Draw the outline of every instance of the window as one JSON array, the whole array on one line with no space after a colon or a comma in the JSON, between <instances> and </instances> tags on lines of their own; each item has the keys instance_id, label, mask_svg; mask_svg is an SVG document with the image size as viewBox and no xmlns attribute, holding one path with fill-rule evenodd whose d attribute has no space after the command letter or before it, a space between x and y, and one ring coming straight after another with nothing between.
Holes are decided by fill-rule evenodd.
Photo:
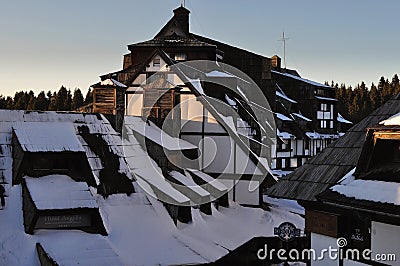
<instances>
[{"instance_id":1,"label":"window","mask_svg":"<svg viewBox=\"0 0 400 266\"><path fill-rule=\"evenodd\" d=\"M334 114L333 113L333 109L334 109L332 104L322 103L319 104L319 109L317 112L317 119L319 120L319 124L320 128L324 129L327 128L333 129L334 127L333 118Z\"/></svg>"},{"instance_id":2,"label":"window","mask_svg":"<svg viewBox=\"0 0 400 266\"><path fill-rule=\"evenodd\" d=\"M187 55L184 53L176 53L175 56L175 60L178 61L182 61L187 60Z\"/></svg>"},{"instance_id":3,"label":"window","mask_svg":"<svg viewBox=\"0 0 400 266\"><path fill-rule=\"evenodd\" d=\"M161 62L160 58L155 58L153 61L153 66L156 67L160 67L161 63Z\"/></svg>"}]
</instances>

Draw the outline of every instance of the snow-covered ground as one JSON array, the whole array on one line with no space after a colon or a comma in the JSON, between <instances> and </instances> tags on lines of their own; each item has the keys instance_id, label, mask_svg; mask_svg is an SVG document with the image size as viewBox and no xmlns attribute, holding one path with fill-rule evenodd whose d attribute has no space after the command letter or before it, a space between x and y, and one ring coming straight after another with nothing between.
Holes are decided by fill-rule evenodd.
<instances>
[{"instance_id":1,"label":"snow-covered ground","mask_svg":"<svg viewBox=\"0 0 400 266\"><path fill-rule=\"evenodd\" d=\"M36 243L40 243L49 255L62 265L147 265L200 264L215 261L255 237L266 236L273 236L273 228L284 222L292 222L299 228L304 229L304 219L285 204L271 203L271 210L243 207L231 202L229 208L212 208L212 215L205 215L196 208L191 208L193 222L186 224L180 223L176 226L162 203L145 193L141 187L134 180L135 192L129 196L124 194L112 195L105 199L92 187L87 188L78 182L73 183L71 190L66 188L73 181L59 176L54 176L54 183L50 180L52 176L36 180L27 178L29 188L33 190L36 201L46 202L68 198L68 193L72 193L77 197L89 200L91 206L98 207L108 235L91 234L77 230L36 230L33 235L25 234L22 205L22 188L20 184L12 186L12 168L11 135L13 121L22 122L40 122L47 125L57 122L70 123L76 131L77 125L86 125L92 133L100 134L113 152L119 156L121 173L128 171L127 165L136 163L130 177L140 170L146 174L149 168L153 169L151 173L157 173L150 160L146 163L140 163L136 160L127 160L122 157L133 153L132 158L140 158L144 156L140 149L122 150L122 141L108 123L93 115L45 113L41 114L33 112L28 114L21 111L0 111L0 138L2 171L6 182L6 205L4 210L0 210L0 265L39 265ZM102 166L101 160L95 155L81 137L77 135L77 139L85 150L95 175ZM67 205L57 202L57 206L71 206L71 201ZM46 195L48 189L52 189L51 194ZM151 191L151 186L145 189Z\"/></svg>"}]
</instances>

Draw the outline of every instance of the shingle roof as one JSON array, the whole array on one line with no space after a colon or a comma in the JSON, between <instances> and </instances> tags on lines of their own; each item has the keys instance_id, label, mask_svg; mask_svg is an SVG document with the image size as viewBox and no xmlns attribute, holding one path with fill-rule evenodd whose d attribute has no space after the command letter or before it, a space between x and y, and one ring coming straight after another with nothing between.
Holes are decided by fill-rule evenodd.
<instances>
[{"instance_id":1,"label":"shingle roof","mask_svg":"<svg viewBox=\"0 0 400 266\"><path fill-rule=\"evenodd\" d=\"M334 184L353 168L357 165L358 159L361 153L367 128L377 125L380 121L384 120L393 115L400 112L400 93L350 129L344 136L333 142L326 148L317 155L308 161L289 175L285 176L275 185L267 191L268 195L274 197L280 197L298 200L316 201L316 195L324 191Z\"/></svg>"},{"instance_id":2,"label":"shingle roof","mask_svg":"<svg viewBox=\"0 0 400 266\"><path fill-rule=\"evenodd\" d=\"M202 47L215 47L215 45L212 45L205 42L200 41L196 39L194 39L175 37L177 38L164 38L154 39L129 45L128 48L135 47L147 47L151 46L156 47L187 47L185 46L197 47L201 46Z\"/></svg>"}]
</instances>

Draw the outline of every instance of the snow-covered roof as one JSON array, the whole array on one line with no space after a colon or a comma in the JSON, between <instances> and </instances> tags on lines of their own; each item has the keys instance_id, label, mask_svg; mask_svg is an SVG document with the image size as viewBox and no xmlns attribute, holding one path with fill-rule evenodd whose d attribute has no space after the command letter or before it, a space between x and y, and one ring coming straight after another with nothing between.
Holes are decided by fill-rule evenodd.
<instances>
[{"instance_id":1,"label":"snow-covered roof","mask_svg":"<svg viewBox=\"0 0 400 266\"><path fill-rule=\"evenodd\" d=\"M73 230L63 231L51 231L41 230L36 233L40 244L51 259L55 260L60 265L87 265L106 266L111 265L116 266L120 266L124 265L119 257L105 237L94 234L84 233L80 231Z\"/></svg>"},{"instance_id":2,"label":"snow-covered roof","mask_svg":"<svg viewBox=\"0 0 400 266\"><path fill-rule=\"evenodd\" d=\"M278 74L294 79L316 86L321 87L331 88L331 87L324 84L313 81L296 76L288 73L284 73L272 70L270 71L273 73Z\"/></svg>"},{"instance_id":3,"label":"snow-covered roof","mask_svg":"<svg viewBox=\"0 0 400 266\"><path fill-rule=\"evenodd\" d=\"M124 88L127 88L127 86L116 80L111 78L107 79L106 79L100 82L100 85L107 86L112 86Z\"/></svg>"},{"instance_id":4,"label":"snow-covered roof","mask_svg":"<svg viewBox=\"0 0 400 266\"><path fill-rule=\"evenodd\" d=\"M111 195L106 198L99 194L95 188L82 187L80 182L71 181L64 176L59 178L53 176L36 178L26 178L29 190L39 204L44 204L46 208L84 206L80 200L76 205L70 200L76 197L87 199L88 194L92 195L93 206L97 206L109 236L101 236L76 230L42 229L36 230L34 235L26 234L24 228L22 200L22 188L18 185L5 185L7 197L5 209L1 211L0 228L0 242L2 246L0 250L1 264L30 266L39 263L35 249L36 243L40 243L52 258L61 265L79 264L97 265L195 265L213 262L255 237L266 236L273 236L273 228L285 221L290 221L300 228L304 228L304 218L273 206L268 211L260 208L251 208L243 207L231 202L229 208L211 206L212 215L203 215L198 208L190 208L193 223L175 225L163 203L151 197L143 191L138 182L155 185L170 192L172 196L190 201L187 197L172 187L168 188L160 169L141 147L136 138L131 134L123 141L103 116L49 112L44 113L0 110L0 143L4 157L3 174L7 183L11 184L12 176L11 132L13 122L40 122L44 125L63 122L72 124L91 164L92 169L95 174L103 167L100 159L78 133L78 127L87 126L91 134L99 134L111 150L120 160L120 170L135 174L137 182L133 181L136 191L130 195L123 194ZM54 199L67 198L65 203L54 202ZM62 193L55 193L63 183ZM42 194L44 184L49 186ZM206 181L207 175L199 173ZM213 186L220 187L216 181Z\"/></svg>"},{"instance_id":5,"label":"snow-covered roof","mask_svg":"<svg viewBox=\"0 0 400 266\"><path fill-rule=\"evenodd\" d=\"M225 99L230 106L235 106L238 104L226 94L225 95Z\"/></svg>"},{"instance_id":6,"label":"snow-covered roof","mask_svg":"<svg viewBox=\"0 0 400 266\"><path fill-rule=\"evenodd\" d=\"M337 134L328 134L320 133L313 131L315 132L306 132L306 134L309 138L314 139L325 139L329 138L334 139L338 138L341 135Z\"/></svg>"},{"instance_id":7,"label":"snow-covered roof","mask_svg":"<svg viewBox=\"0 0 400 266\"><path fill-rule=\"evenodd\" d=\"M191 79L185 76L187 82L189 82L196 90L200 95L205 95L204 91L202 87L200 79Z\"/></svg>"},{"instance_id":8,"label":"snow-covered roof","mask_svg":"<svg viewBox=\"0 0 400 266\"><path fill-rule=\"evenodd\" d=\"M176 171L171 171L169 174L175 179L183 185L196 193L200 196L203 197L209 197L210 195L210 193L195 183L190 176L184 175Z\"/></svg>"},{"instance_id":9,"label":"snow-covered roof","mask_svg":"<svg viewBox=\"0 0 400 266\"><path fill-rule=\"evenodd\" d=\"M124 140L123 144L124 146L124 151L126 158L126 160L132 172L135 174L136 180L140 179L140 181L145 182L152 187L157 189L157 191L152 192L152 188L147 192L152 193L155 198L156 197L165 199L166 197L180 204L186 204L190 203L190 199L179 191L174 188L164 177L161 170L154 160L145 152L137 140L134 135L128 133L128 138Z\"/></svg>"},{"instance_id":10,"label":"snow-covered roof","mask_svg":"<svg viewBox=\"0 0 400 266\"><path fill-rule=\"evenodd\" d=\"M283 121L294 121L292 119L280 113L276 113L277 118Z\"/></svg>"},{"instance_id":11,"label":"snow-covered roof","mask_svg":"<svg viewBox=\"0 0 400 266\"><path fill-rule=\"evenodd\" d=\"M209 185L213 186L213 187L221 192L225 192L228 190L227 187L216 179L201 171L193 169L187 169L189 172L194 174L200 178L204 181Z\"/></svg>"},{"instance_id":12,"label":"snow-covered roof","mask_svg":"<svg viewBox=\"0 0 400 266\"><path fill-rule=\"evenodd\" d=\"M398 114L394 115L387 119L380 122L379 124L383 125L388 126L400 125L400 113L396 113Z\"/></svg>"},{"instance_id":13,"label":"snow-covered roof","mask_svg":"<svg viewBox=\"0 0 400 266\"><path fill-rule=\"evenodd\" d=\"M338 122L348 124L353 124L351 121L347 120L339 113L338 112L337 120Z\"/></svg>"},{"instance_id":14,"label":"snow-covered roof","mask_svg":"<svg viewBox=\"0 0 400 266\"><path fill-rule=\"evenodd\" d=\"M283 91L277 83L276 84L276 85L278 89L276 91L276 96L277 96L286 100L292 103L296 103L298 102L288 97Z\"/></svg>"},{"instance_id":15,"label":"snow-covered roof","mask_svg":"<svg viewBox=\"0 0 400 266\"><path fill-rule=\"evenodd\" d=\"M59 122L55 123L27 122L15 123L12 127L15 134L23 150L30 152L61 152L65 151L80 152L85 152L81 144L76 137L74 127L72 123L63 123Z\"/></svg>"},{"instance_id":16,"label":"snow-covered roof","mask_svg":"<svg viewBox=\"0 0 400 266\"><path fill-rule=\"evenodd\" d=\"M306 117L299 113L293 113L291 114L299 118L308 122L311 122L312 120Z\"/></svg>"},{"instance_id":17,"label":"snow-covered roof","mask_svg":"<svg viewBox=\"0 0 400 266\"><path fill-rule=\"evenodd\" d=\"M328 97L316 96L315 97L316 99L326 101L339 101L337 99Z\"/></svg>"},{"instance_id":18,"label":"snow-covered roof","mask_svg":"<svg viewBox=\"0 0 400 266\"><path fill-rule=\"evenodd\" d=\"M279 128L278 130L277 128L277 136L283 139L289 139L294 138L294 135L290 133L286 132L280 132Z\"/></svg>"},{"instance_id":19,"label":"snow-covered roof","mask_svg":"<svg viewBox=\"0 0 400 266\"><path fill-rule=\"evenodd\" d=\"M147 122L143 121L141 117L130 116L126 116L124 121L126 126L130 129L149 139L170 151L181 150L193 149L197 149L198 147L182 139L173 137L168 134L155 125L152 121Z\"/></svg>"},{"instance_id":20,"label":"snow-covered roof","mask_svg":"<svg viewBox=\"0 0 400 266\"><path fill-rule=\"evenodd\" d=\"M209 77L222 77L226 78L229 77L227 78L237 77L229 73L221 71L213 70L215 71L213 71L206 73L206 76Z\"/></svg>"},{"instance_id":21,"label":"snow-covered roof","mask_svg":"<svg viewBox=\"0 0 400 266\"><path fill-rule=\"evenodd\" d=\"M90 192L86 182L76 182L68 176L62 175L50 175L37 178L25 177L25 179L28 190L37 209L42 210L66 209L89 208L98 208L97 204Z\"/></svg>"},{"instance_id":22,"label":"snow-covered roof","mask_svg":"<svg viewBox=\"0 0 400 266\"><path fill-rule=\"evenodd\" d=\"M354 198L360 200L366 200L375 202L388 203L400 206L400 183L394 182L387 182L383 181L369 180L355 179L354 174L354 168L342 179L340 183L330 188L331 190L347 197Z\"/></svg>"}]
</instances>

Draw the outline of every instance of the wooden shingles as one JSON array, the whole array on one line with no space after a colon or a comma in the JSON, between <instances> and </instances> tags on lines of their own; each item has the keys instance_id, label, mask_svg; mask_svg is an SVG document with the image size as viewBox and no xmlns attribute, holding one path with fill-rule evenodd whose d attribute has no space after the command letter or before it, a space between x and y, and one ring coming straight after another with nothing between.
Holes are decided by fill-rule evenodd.
<instances>
[{"instance_id":1,"label":"wooden shingles","mask_svg":"<svg viewBox=\"0 0 400 266\"><path fill-rule=\"evenodd\" d=\"M275 185L268 190L268 195L274 197L279 197L299 200L316 201L315 196L324 191L337 182L347 173L356 166L358 160L365 140L366 129L375 126L380 122L400 112L400 93L384 105L376 110L370 115L351 128L344 136L333 142L325 149L305 163L304 165L298 168L289 175L284 177Z\"/></svg>"}]
</instances>

